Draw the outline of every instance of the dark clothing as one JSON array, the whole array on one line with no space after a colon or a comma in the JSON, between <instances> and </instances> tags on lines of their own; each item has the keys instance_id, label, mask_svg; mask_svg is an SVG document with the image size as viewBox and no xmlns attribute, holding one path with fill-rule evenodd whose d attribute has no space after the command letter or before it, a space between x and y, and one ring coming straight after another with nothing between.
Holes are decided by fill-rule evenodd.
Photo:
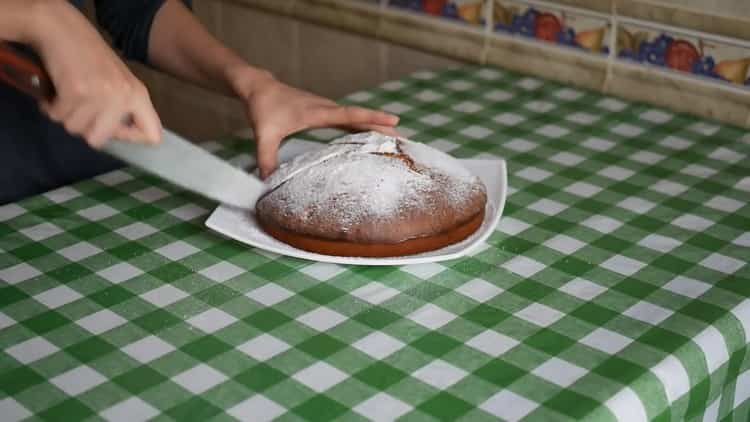
<instances>
[{"instance_id":1,"label":"dark clothing","mask_svg":"<svg viewBox=\"0 0 750 422\"><path fill-rule=\"evenodd\" d=\"M51 121L39 111L35 101L0 83L0 204L16 201L24 197L39 193L114 169L122 165L119 161L92 149L81 139L68 134L60 125ZM97 19L101 26L111 35L114 44L127 58L143 62L147 61L149 35L154 16L165 0L96 0ZM70 0L76 6L81 7L85 0Z\"/></svg>"}]
</instances>

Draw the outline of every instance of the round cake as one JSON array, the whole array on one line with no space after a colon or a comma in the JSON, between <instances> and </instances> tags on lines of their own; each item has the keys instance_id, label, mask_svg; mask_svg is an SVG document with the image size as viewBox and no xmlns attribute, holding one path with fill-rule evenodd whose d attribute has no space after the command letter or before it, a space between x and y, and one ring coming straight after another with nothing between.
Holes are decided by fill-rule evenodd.
<instances>
[{"instance_id":1,"label":"round cake","mask_svg":"<svg viewBox=\"0 0 750 422\"><path fill-rule=\"evenodd\" d=\"M282 165L267 180L268 190L256 204L256 214L261 227L274 238L300 249L328 255L368 257L385 257L409 255L438 249L465 239L477 230L483 223L487 192L481 181L451 156L422 144L373 132L367 132L341 137L320 150L303 154Z\"/></svg>"}]
</instances>

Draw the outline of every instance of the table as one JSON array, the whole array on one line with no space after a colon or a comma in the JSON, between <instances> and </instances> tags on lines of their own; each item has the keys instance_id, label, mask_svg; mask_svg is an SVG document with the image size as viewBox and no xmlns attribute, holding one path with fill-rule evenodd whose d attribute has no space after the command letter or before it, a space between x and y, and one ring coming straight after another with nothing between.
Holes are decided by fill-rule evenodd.
<instances>
[{"instance_id":1,"label":"table","mask_svg":"<svg viewBox=\"0 0 750 422\"><path fill-rule=\"evenodd\" d=\"M281 257L219 237L202 226L213 204L134 169L124 169L0 208L0 420L22 419L195 420L392 420L519 420L545 421L746 420L750 417L750 264L750 136L740 129L496 69L471 67L422 73L347 97L345 101L401 114L404 133L459 157L504 157L509 163L510 192L500 228L471 256L448 262L402 267L346 267ZM247 159L247 141L235 138L205 145L224 158ZM319 129L303 137L326 140L336 133Z\"/></svg>"}]
</instances>

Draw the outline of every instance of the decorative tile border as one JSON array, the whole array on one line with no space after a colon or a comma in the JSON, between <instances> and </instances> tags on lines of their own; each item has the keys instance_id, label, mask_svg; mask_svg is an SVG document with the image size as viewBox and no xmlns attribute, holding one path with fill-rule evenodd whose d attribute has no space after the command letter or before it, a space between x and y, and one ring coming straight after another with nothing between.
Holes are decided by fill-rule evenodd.
<instances>
[{"instance_id":1,"label":"decorative tile border","mask_svg":"<svg viewBox=\"0 0 750 422\"><path fill-rule=\"evenodd\" d=\"M657 22L638 19L646 14L648 0L625 2L617 1L561 0L556 3L537 0L231 0L400 44L475 63L496 65L601 91L649 102L743 126L750 126L750 41L663 24L668 9L658 8ZM710 27L726 17L707 16L700 22L694 13L687 21L693 27ZM670 16L680 18L680 12Z\"/></svg>"}]
</instances>

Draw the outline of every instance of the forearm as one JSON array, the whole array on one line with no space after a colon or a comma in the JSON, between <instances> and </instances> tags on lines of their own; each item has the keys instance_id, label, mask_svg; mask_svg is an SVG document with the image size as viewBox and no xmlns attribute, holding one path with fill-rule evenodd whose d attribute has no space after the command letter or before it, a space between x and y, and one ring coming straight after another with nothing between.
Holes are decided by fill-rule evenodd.
<instances>
[{"instance_id":1,"label":"forearm","mask_svg":"<svg viewBox=\"0 0 750 422\"><path fill-rule=\"evenodd\" d=\"M36 48L40 48L45 34L45 27L52 15L60 14L68 16L78 12L65 1L59 0L5 0L0 3L0 40L19 42L30 45Z\"/></svg>"},{"instance_id":2,"label":"forearm","mask_svg":"<svg viewBox=\"0 0 750 422\"><path fill-rule=\"evenodd\" d=\"M271 76L268 72L250 66L240 57L213 37L181 2L176 0L168 0L157 13L151 31L149 41L149 61L156 67L180 78L226 94L247 97L252 86Z\"/></svg>"}]
</instances>

